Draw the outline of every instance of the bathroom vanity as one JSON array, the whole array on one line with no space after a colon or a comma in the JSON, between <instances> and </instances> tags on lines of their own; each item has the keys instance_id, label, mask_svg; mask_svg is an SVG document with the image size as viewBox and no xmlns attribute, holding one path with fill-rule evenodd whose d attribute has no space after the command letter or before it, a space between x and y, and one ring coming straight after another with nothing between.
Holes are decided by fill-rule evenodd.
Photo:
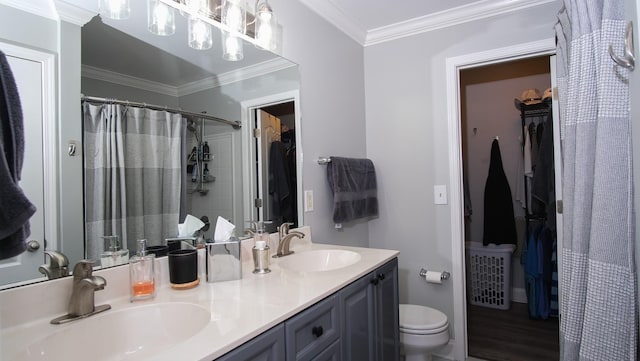
<instances>
[{"instance_id":1,"label":"bathroom vanity","mask_svg":"<svg viewBox=\"0 0 640 361\"><path fill-rule=\"evenodd\" d=\"M124 266L94 272L108 280L105 289L95 294L96 305L109 304L113 308L101 314L62 325L50 325L50 320L65 313L70 295L70 278L36 284L0 292L0 360L76 360L88 355L94 360L125 358L139 360L248 360L259 359L290 360L340 359L347 360L396 360L399 352L398 332L397 251L316 244L310 242L310 230L304 226L305 239L292 242L293 255L272 260L270 274L252 274L253 263L250 257L250 242L243 246L243 276L241 280L212 283L201 282L200 286L187 290L172 290L168 284L166 258L157 259L157 279L160 286L155 299L131 303L128 296L128 270ZM44 306L42 299L51 300ZM33 312L18 312L27 308Z\"/></svg>"}]
</instances>

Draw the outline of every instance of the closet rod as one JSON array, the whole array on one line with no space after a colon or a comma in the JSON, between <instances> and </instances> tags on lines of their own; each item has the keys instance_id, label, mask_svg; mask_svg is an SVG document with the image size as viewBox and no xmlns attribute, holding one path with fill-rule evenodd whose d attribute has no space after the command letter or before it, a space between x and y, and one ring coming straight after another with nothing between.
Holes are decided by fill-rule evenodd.
<instances>
[{"instance_id":1,"label":"closet rod","mask_svg":"<svg viewBox=\"0 0 640 361\"><path fill-rule=\"evenodd\" d=\"M115 99L109 99L82 95L81 100L95 103L118 104L143 108L148 108L154 110L165 111L173 113L178 113L186 117L211 120L231 125L235 129L240 129L242 124L238 121L232 121L212 116L205 114L186 111L179 109L144 103L126 101Z\"/></svg>"}]
</instances>

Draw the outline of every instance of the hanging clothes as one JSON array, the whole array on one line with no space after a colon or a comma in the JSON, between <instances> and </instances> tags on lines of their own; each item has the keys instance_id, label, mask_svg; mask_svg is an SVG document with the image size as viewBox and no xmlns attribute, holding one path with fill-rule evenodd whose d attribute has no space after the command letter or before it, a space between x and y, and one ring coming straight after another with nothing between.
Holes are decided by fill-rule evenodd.
<instances>
[{"instance_id":1,"label":"hanging clothes","mask_svg":"<svg viewBox=\"0 0 640 361\"><path fill-rule=\"evenodd\" d=\"M491 243L498 244L517 244L517 234L516 230L512 196L509 184L504 171L499 147L498 140L493 140L491 150L491 158L487 180L485 185L484 202L484 220L483 243L485 246Z\"/></svg>"}]
</instances>

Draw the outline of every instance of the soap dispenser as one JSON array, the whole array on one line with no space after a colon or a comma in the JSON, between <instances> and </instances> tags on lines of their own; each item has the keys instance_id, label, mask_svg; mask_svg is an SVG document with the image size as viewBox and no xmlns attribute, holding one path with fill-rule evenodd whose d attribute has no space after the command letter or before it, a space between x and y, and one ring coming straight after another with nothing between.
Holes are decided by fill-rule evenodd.
<instances>
[{"instance_id":1,"label":"soap dispenser","mask_svg":"<svg viewBox=\"0 0 640 361\"><path fill-rule=\"evenodd\" d=\"M101 256L101 267L103 268L115 266L125 264L129 262L129 250L125 249L120 249L120 245L119 236L115 235L110 236L105 236L101 237L104 241L104 250Z\"/></svg>"},{"instance_id":2,"label":"soap dispenser","mask_svg":"<svg viewBox=\"0 0 640 361\"><path fill-rule=\"evenodd\" d=\"M147 250L146 239L137 240L137 254L130 258L130 298L131 302L139 300L149 299L155 297L154 263L155 255L153 254L147 254Z\"/></svg>"},{"instance_id":3,"label":"soap dispenser","mask_svg":"<svg viewBox=\"0 0 640 361\"><path fill-rule=\"evenodd\" d=\"M252 250L254 263L254 269L253 273L262 274L272 272L269 268L270 254L270 249L268 245L269 234L264 231L264 222L258 221L259 222L254 222L255 226L254 241L254 246Z\"/></svg>"}]
</instances>

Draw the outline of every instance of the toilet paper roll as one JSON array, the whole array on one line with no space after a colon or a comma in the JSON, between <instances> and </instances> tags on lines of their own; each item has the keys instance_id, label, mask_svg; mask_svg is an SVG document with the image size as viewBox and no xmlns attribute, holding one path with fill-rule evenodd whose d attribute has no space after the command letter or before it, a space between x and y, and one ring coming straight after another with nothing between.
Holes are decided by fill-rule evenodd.
<instances>
[{"instance_id":1,"label":"toilet paper roll","mask_svg":"<svg viewBox=\"0 0 640 361\"><path fill-rule=\"evenodd\" d=\"M425 277L426 281L430 283L441 284L442 284L442 272L432 271L427 271Z\"/></svg>"}]
</instances>

